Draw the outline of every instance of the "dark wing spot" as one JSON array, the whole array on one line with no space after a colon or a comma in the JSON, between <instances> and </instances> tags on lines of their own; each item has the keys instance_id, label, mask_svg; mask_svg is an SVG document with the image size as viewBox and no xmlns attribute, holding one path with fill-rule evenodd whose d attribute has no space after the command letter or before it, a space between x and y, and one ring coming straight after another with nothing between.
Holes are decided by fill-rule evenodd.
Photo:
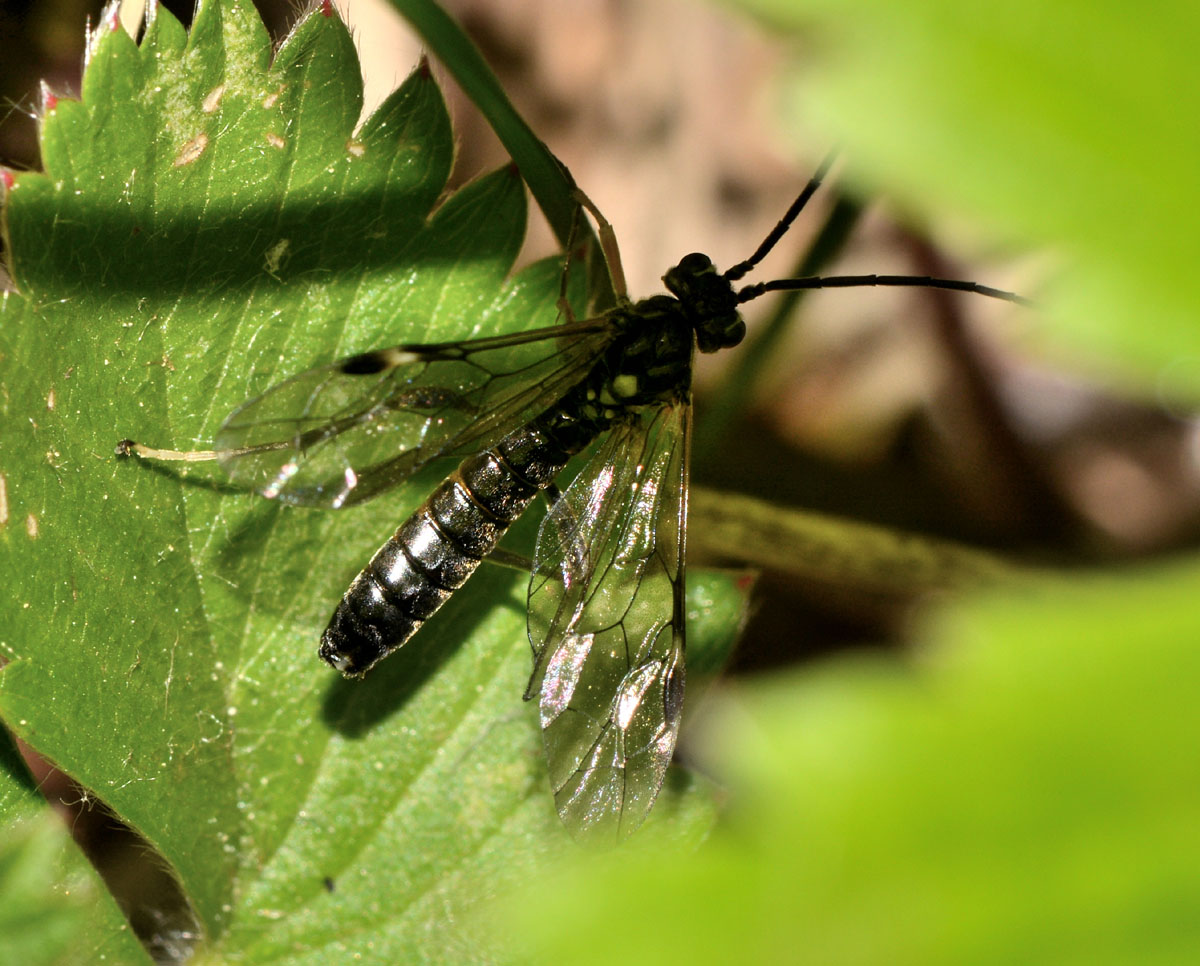
<instances>
[{"instance_id":1,"label":"dark wing spot","mask_svg":"<svg viewBox=\"0 0 1200 966\"><path fill-rule=\"evenodd\" d=\"M367 375L376 374L393 367L395 363L389 353L378 351L373 351L349 357L342 362L341 370L344 374L353 375Z\"/></svg>"}]
</instances>

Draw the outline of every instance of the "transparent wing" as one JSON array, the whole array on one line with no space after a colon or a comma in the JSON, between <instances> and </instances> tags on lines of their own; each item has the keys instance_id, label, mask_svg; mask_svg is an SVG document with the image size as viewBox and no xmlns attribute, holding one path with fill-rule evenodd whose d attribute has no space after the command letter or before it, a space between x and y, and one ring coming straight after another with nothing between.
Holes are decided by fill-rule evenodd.
<instances>
[{"instance_id":1,"label":"transparent wing","mask_svg":"<svg viewBox=\"0 0 1200 966\"><path fill-rule=\"evenodd\" d=\"M612 338L610 326L601 319L504 336L452 343L397 346L353 356L297 374L237 408L224 423L214 444L224 469L235 484L290 503L334 508L360 503L404 479L434 459L486 448L515 426L527 420L579 380Z\"/></svg>"},{"instance_id":2,"label":"transparent wing","mask_svg":"<svg viewBox=\"0 0 1200 966\"><path fill-rule=\"evenodd\" d=\"M528 627L536 665L525 697L538 695L545 749L556 806L565 825L579 838L618 841L634 831L646 817L659 791L675 745L684 690L684 562L690 405L682 400L617 427L582 472L549 511L539 533L528 602Z\"/></svg>"}]
</instances>

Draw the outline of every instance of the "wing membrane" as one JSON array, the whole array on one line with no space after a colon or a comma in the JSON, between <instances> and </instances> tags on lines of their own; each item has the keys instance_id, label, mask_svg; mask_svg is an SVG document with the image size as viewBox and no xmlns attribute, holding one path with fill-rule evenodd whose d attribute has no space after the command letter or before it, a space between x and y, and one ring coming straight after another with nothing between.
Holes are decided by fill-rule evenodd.
<instances>
[{"instance_id":1,"label":"wing membrane","mask_svg":"<svg viewBox=\"0 0 1200 966\"><path fill-rule=\"evenodd\" d=\"M684 676L683 552L687 486L688 404L680 401L616 427L585 469L550 510L540 530L528 600L529 630L536 666L525 697L538 694L545 749L556 805L563 822L580 838L618 841L640 826L658 794L674 749L682 703Z\"/></svg>"},{"instance_id":2,"label":"wing membrane","mask_svg":"<svg viewBox=\"0 0 1200 966\"><path fill-rule=\"evenodd\" d=\"M223 466L233 483L289 503L337 508L362 502L412 474L432 460L485 448L514 426L525 421L580 379L611 338L609 326L597 320L472 341L399 346L358 355L297 374L236 409L223 424L215 442Z\"/></svg>"}]
</instances>

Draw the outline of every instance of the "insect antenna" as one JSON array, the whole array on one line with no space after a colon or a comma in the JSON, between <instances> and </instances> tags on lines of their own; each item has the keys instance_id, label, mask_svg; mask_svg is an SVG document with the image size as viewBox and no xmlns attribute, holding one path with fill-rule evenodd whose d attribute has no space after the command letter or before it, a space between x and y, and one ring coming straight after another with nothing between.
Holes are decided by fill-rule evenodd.
<instances>
[{"instance_id":1,"label":"insect antenna","mask_svg":"<svg viewBox=\"0 0 1200 966\"><path fill-rule=\"evenodd\" d=\"M918 287L968 292L1027 306L1033 304L1030 300L1014 293L964 280L935 278L927 276L885 275L815 276L774 280L752 284L740 289L737 294L737 304L743 304L771 291L794 291L824 288L866 287ZM823 181L837 155L835 151L827 155L799 195L751 256L723 273L723 277L731 282L741 279L767 255L786 233Z\"/></svg>"},{"instance_id":2,"label":"insect antenna","mask_svg":"<svg viewBox=\"0 0 1200 966\"><path fill-rule=\"evenodd\" d=\"M821 185L836 156L835 151L827 155L794 202L789 207L781 219L749 258L735 265L722 274L730 283L742 278L764 258L786 233L812 196Z\"/></svg>"},{"instance_id":3,"label":"insect antenna","mask_svg":"<svg viewBox=\"0 0 1200 966\"><path fill-rule=\"evenodd\" d=\"M843 195L836 202L826 224L795 271L797 277L774 280L745 286L735 294L737 304L743 304L771 291L787 292L770 317L746 344L725 379L725 386L706 415L704 429L693 442L693 459L703 463L715 458L719 441L724 438L750 395L748 387L753 384L753 374L761 369L777 346L798 299L808 289L863 286L902 286L965 291L1028 306L1030 301L1016 294L971 282L922 276L863 275L859 276L821 276L809 274L818 271L841 247L853 229L861 208L852 198ZM836 155L830 153L778 223L749 258L735 265L722 275L727 281L735 282L753 269L782 238L823 181Z\"/></svg>"},{"instance_id":4,"label":"insect antenna","mask_svg":"<svg viewBox=\"0 0 1200 966\"><path fill-rule=\"evenodd\" d=\"M1014 293L969 281L921 276L866 274L868 275L820 276L766 281L745 286L737 294L738 305L744 303L771 291L803 290L827 288L866 287L918 287L968 292L1027 306L1033 305L1031 300Z\"/></svg>"}]
</instances>

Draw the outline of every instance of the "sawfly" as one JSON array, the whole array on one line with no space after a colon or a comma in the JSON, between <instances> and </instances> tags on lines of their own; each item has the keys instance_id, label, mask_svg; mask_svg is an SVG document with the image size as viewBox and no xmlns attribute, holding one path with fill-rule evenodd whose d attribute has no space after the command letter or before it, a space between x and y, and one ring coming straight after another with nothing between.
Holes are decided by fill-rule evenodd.
<instances>
[{"instance_id":1,"label":"sawfly","mask_svg":"<svg viewBox=\"0 0 1200 966\"><path fill-rule=\"evenodd\" d=\"M771 291L864 286L911 286L958 290L1018 302L1021 297L971 282L912 276L824 276L737 285L780 240L823 180L825 164L750 258L722 272L704 254L689 254L663 276L667 292L634 302L627 297L612 229L586 197L578 196L595 220L617 298L615 307L594 318L513 334L455 342L404 344L358 354L298 374L238 407L225 421L210 452L161 451L125 439L117 452L152 459L217 459L234 485L289 504L336 509L359 504L407 480L434 460L458 459L460 465L385 542L349 586L321 637L318 655L345 676L360 676L407 641L471 575L540 492L550 502L536 541L526 607L534 667L524 698L537 700L551 786L561 821L579 838L619 841L643 823L658 794L675 747L685 690L685 569L693 358L738 345L746 331L738 307ZM600 440L585 466L560 494L555 485L567 462Z\"/></svg>"}]
</instances>

